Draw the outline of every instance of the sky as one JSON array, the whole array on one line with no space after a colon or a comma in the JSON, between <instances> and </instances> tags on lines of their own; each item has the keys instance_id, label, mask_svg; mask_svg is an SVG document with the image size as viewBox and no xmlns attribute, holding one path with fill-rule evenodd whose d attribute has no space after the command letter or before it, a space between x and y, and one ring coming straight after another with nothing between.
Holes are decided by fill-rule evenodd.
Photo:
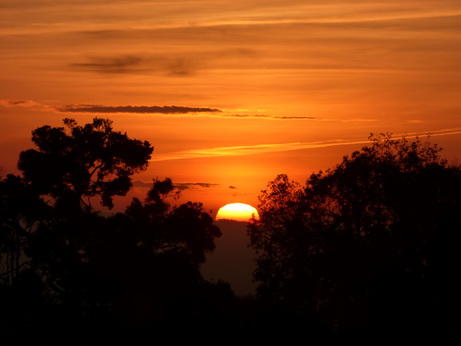
<instances>
[{"instance_id":1,"label":"sky","mask_svg":"<svg viewBox=\"0 0 461 346\"><path fill-rule=\"evenodd\" d=\"M70 117L85 125L95 117L111 118L115 130L127 133L129 137L149 141L155 148L148 170L133 177L135 187L128 197L144 196L153 179L171 178L183 192L180 201L197 200L214 213L224 204L239 202L257 206L259 192L281 172L302 183L314 172L335 166L345 156L367 144L370 133L390 132L397 136L432 135L431 140L445 148L444 154L451 162L461 163L461 3L457 0L385 0L378 2L355 0L282 0L168 0L92 1L84 0L0 0L0 166L5 173L18 173L16 166L19 152L32 147L31 130L43 125L62 126L62 119Z\"/></svg>"}]
</instances>

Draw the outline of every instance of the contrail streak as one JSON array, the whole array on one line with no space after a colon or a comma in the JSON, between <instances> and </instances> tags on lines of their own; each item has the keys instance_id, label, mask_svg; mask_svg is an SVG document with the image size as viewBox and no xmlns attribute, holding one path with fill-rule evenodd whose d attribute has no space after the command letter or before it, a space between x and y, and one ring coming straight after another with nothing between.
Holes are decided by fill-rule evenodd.
<instances>
[{"instance_id":1,"label":"contrail streak","mask_svg":"<svg viewBox=\"0 0 461 346\"><path fill-rule=\"evenodd\" d=\"M338 139L334 140L322 141L283 143L271 144L265 144L242 146L235 146L208 148L180 151L155 157L152 161L162 161L182 159L203 158L251 155L267 153L320 148L335 146L351 145L360 144L365 144L371 142L368 140L351 140ZM453 128L451 129L443 129L434 131L422 132L416 132L392 135L395 138L401 137L412 138L423 136L441 136L461 134L461 128Z\"/></svg>"}]
</instances>

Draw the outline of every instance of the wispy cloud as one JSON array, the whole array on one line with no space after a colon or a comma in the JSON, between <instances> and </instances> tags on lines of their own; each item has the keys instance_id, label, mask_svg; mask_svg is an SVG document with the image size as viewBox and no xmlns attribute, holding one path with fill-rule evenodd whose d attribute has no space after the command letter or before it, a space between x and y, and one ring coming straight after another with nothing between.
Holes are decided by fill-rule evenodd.
<instances>
[{"instance_id":1,"label":"wispy cloud","mask_svg":"<svg viewBox=\"0 0 461 346\"><path fill-rule=\"evenodd\" d=\"M377 119L356 118L350 119L324 118L309 116L283 115L271 114L237 114L233 113L229 110L208 107L170 106L134 106L130 105L124 106L109 106L94 104L88 104L66 105L59 107L52 106L44 104L31 100L12 100L0 99L0 107L19 107L30 108L35 110L56 112L61 113L80 113L103 114L127 114L150 115L160 114L161 115L172 115L195 114L201 116L219 118L253 119L274 120L301 120L339 122L370 122L377 121Z\"/></svg>"},{"instance_id":2,"label":"wispy cloud","mask_svg":"<svg viewBox=\"0 0 461 346\"><path fill-rule=\"evenodd\" d=\"M143 73L147 72L170 76L190 76L197 72L200 64L205 60L211 57L203 55L189 53L191 54L166 54L162 55L152 54L148 55L144 54L120 55L111 56L91 57L86 58L84 62L78 62L69 64L70 68L91 72L106 74L122 74Z\"/></svg>"},{"instance_id":3,"label":"wispy cloud","mask_svg":"<svg viewBox=\"0 0 461 346\"><path fill-rule=\"evenodd\" d=\"M293 116L281 115L259 114L240 114L226 113L222 110L217 108L203 107L171 106L109 106L89 104L81 104L77 105L66 105L62 107L56 107L56 111L63 113L95 113L114 114L119 113L142 114L178 114L199 113L203 116L226 118L238 118L242 119L247 118L251 118L273 120L329 120L310 116ZM333 119L330 121L345 121L341 120ZM353 122L357 120L349 120Z\"/></svg>"},{"instance_id":4,"label":"wispy cloud","mask_svg":"<svg viewBox=\"0 0 461 346\"><path fill-rule=\"evenodd\" d=\"M201 112L221 112L220 109L204 107L167 106L109 106L86 104L82 104L78 105L67 105L63 107L59 107L55 108L60 112L81 113L104 113L108 114L113 113L127 113L150 114L148 113L171 114L198 113Z\"/></svg>"},{"instance_id":5,"label":"wispy cloud","mask_svg":"<svg viewBox=\"0 0 461 346\"><path fill-rule=\"evenodd\" d=\"M102 1L80 1L69 6L68 2L25 0L20 2L13 0L2 0L2 7L6 18L21 18L21 21L7 21L10 31L29 32L48 32L56 30L57 25L61 31L82 30L93 30L98 31L113 30L120 27L141 28L150 27L161 28L221 25L244 25L265 23L322 22L342 22L404 18L420 18L449 16L459 12L459 0L416 1L418 0L394 1L383 1L376 3L361 0L341 1L269 1L257 0L251 1L237 0L229 2L220 1L218 7L215 0L178 1L113 1L109 7Z\"/></svg>"},{"instance_id":6,"label":"wispy cloud","mask_svg":"<svg viewBox=\"0 0 461 346\"><path fill-rule=\"evenodd\" d=\"M28 108L33 107L40 106L40 104L34 101L30 100L9 100L4 99L0 100L0 106L7 107L23 107Z\"/></svg>"},{"instance_id":7,"label":"wispy cloud","mask_svg":"<svg viewBox=\"0 0 461 346\"><path fill-rule=\"evenodd\" d=\"M76 68L104 73L121 73L130 72L141 69L140 64L141 66L142 59L140 56L129 55L125 56L110 57L100 58L91 58L90 61L82 63L74 63L70 65Z\"/></svg>"},{"instance_id":8,"label":"wispy cloud","mask_svg":"<svg viewBox=\"0 0 461 346\"><path fill-rule=\"evenodd\" d=\"M143 181L139 180L134 180L132 183L134 187L149 188L151 188L153 184L153 182L152 181L148 182Z\"/></svg>"},{"instance_id":9,"label":"wispy cloud","mask_svg":"<svg viewBox=\"0 0 461 346\"><path fill-rule=\"evenodd\" d=\"M233 156L238 156L260 154L272 152L290 151L294 150L318 148L332 146L354 144L359 144L369 142L364 140L360 141L332 140L334 141L295 142L291 143L265 144L245 146L239 146L221 147L200 149L180 151L175 153L164 155L155 156L152 161L159 161L198 158Z\"/></svg>"},{"instance_id":10,"label":"wispy cloud","mask_svg":"<svg viewBox=\"0 0 461 346\"><path fill-rule=\"evenodd\" d=\"M0 99L0 107L7 107L5 108L17 107L26 108L34 110L43 111L54 111L54 107L47 105L31 100L16 100Z\"/></svg>"},{"instance_id":11,"label":"wispy cloud","mask_svg":"<svg viewBox=\"0 0 461 346\"><path fill-rule=\"evenodd\" d=\"M222 110L215 108L206 107L170 106L109 106L90 104L67 105L60 107L54 107L31 100L16 100L0 99L0 107L17 107L30 108L43 111L52 111L62 113L74 113L115 114L119 113L132 114L176 114L199 113L221 113Z\"/></svg>"},{"instance_id":12,"label":"wispy cloud","mask_svg":"<svg viewBox=\"0 0 461 346\"><path fill-rule=\"evenodd\" d=\"M153 161L162 161L182 159L203 158L250 155L297 150L321 148L335 146L353 145L370 143L370 140L356 140L336 139L334 140L322 141L302 142L266 144L243 146L220 147L191 150L182 151L165 155L161 155L154 157ZM407 138L413 138L419 136L437 136L456 135L461 134L461 127L457 128L446 129L424 132L418 132L399 134L395 134L394 137L397 138L404 136Z\"/></svg>"},{"instance_id":13,"label":"wispy cloud","mask_svg":"<svg viewBox=\"0 0 461 346\"><path fill-rule=\"evenodd\" d=\"M308 116L291 116L277 115L255 114L222 114L218 116L224 117L243 118L260 118L264 119L285 120L315 120L319 118Z\"/></svg>"},{"instance_id":14,"label":"wispy cloud","mask_svg":"<svg viewBox=\"0 0 461 346\"><path fill-rule=\"evenodd\" d=\"M174 183L174 185L177 189L182 190L192 189L199 188L210 188L214 187L219 186L219 184L209 183L195 182L197 183ZM133 186L136 187L147 188L151 188L153 184L153 182L147 182L140 180L137 180L133 181Z\"/></svg>"},{"instance_id":15,"label":"wispy cloud","mask_svg":"<svg viewBox=\"0 0 461 346\"><path fill-rule=\"evenodd\" d=\"M210 188L214 187L219 186L219 184L207 183L175 183L174 186L180 190L192 189L199 188Z\"/></svg>"},{"instance_id":16,"label":"wispy cloud","mask_svg":"<svg viewBox=\"0 0 461 346\"><path fill-rule=\"evenodd\" d=\"M129 54L122 55L118 54L82 57L78 61L67 64L71 69L104 74L130 74L145 73L154 74L162 76L185 77L195 76L200 71L214 66L218 63L221 68L226 67L241 67L244 62L254 61L258 54L254 49L229 47L222 48L218 48L197 50L187 48L176 50L165 49L163 53L155 52L145 53L133 52ZM124 40L130 40L130 37L136 37L140 32L129 30L124 32L104 31L98 31L92 36L108 36L114 38L114 36L122 35ZM178 39L188 40L185 33L173 32L169 35L175 36ZM142 37L151 41L153 32L141 32ZM198 46L205 38L198 40L196 36L192 35L191 40ZM158 45L162 45L166 42L160 37L152 39ZM87 39L92 39L95 37L88 37L88 32L83 33ZM80 36L77 32L75 35Z\"/></svg>"}]
</instances>

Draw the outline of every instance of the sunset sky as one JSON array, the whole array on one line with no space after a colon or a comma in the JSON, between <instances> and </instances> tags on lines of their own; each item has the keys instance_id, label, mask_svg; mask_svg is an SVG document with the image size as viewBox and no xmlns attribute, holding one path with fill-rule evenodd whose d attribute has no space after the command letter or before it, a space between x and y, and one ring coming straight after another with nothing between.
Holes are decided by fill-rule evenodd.
<instances>
[{"instance_id":1,"label":"sunset sky","mask_svg":"<svg viewBox=\"0 0 461 346\"><path fill-rule=\"evenodd\" d=\"M134 177L135 185L132 195L143 196L153 179L169 177L183 190L182 200L200 201L215 212L224 204L238 202L256 205L259 192L280 172L303 183L310 174L338 163L342 157L365 144L370 133L390 132L396 135L432 134L432 141L441 144L450 162L461 163L461 2L457 0L385 0L378 2L359 0L273 0L170 0L166 1L36 0L0 0L0 165L4 173L15 173L19 151L31 148L31 130L43 125L62 126L62 118L73 117L82 125L97 116L112 119L115 130L125 132L131 137L150 141L155 150L148 170Z\"/></svg>"}]
</instances>

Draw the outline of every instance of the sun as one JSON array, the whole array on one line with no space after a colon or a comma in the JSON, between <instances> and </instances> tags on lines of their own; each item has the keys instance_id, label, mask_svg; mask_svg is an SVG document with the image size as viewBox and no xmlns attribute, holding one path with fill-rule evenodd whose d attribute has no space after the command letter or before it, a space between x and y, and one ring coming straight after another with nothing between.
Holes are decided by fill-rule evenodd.
<instances>
[{"instance_id":1,"label":"sun","mask_svg":"<svg viewBox=\"0 0 461 346\"><path fill-rule=\"evenodd\" d=\"M225 219L230 220L247 222L251 219L253 215L257 218L259 218L258 211L253 207L247 204L239 203L232 203L224 206L220 208L216 216L216 220L221 220Z\"/></svg>"}]
</instances>

